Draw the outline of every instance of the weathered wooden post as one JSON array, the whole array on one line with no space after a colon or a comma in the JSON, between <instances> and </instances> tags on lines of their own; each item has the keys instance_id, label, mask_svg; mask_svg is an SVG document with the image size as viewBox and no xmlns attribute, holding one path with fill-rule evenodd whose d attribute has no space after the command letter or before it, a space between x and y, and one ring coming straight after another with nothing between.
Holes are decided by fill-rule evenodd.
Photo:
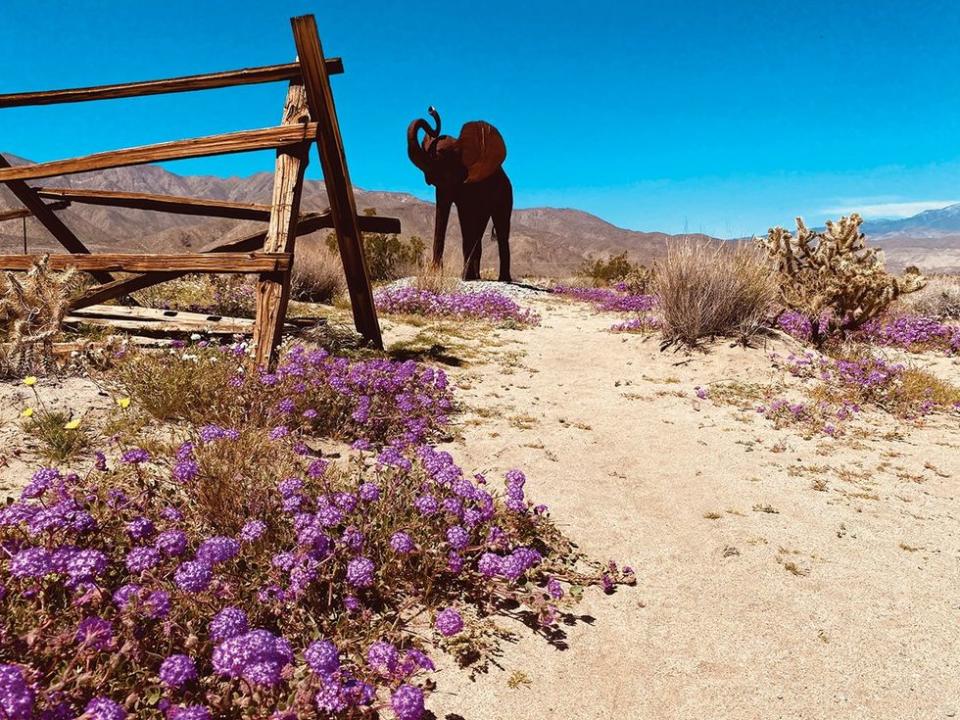
<instances>
[{"instance_id":1,"label":"weathered wooden post","mask_svg":"<svg viewBox=\"0 0 960 720\"><path fill-rule=\"evenodd\" d=\"M295 244L304 176L308 161L309 141L301 144L278 149L277 154L273 193L269 223L263 248L264 252L293 253ZM253 338L255 363L259 367L269 366L273 361L280 339L289 298L291 274L289 270L281 273L266 273L259 276L256 293L256 319ZM305 89L302 83L293 80L289 86L281 125L306 124L309 120Z\"/></svg>"},{"instance_id":2,"label":"weathered wooden post","mask_svg":"<svg viewBox=\"0 0 960 720\"><path fill-rule=\"evenodd\" d=\"M327 69L314 17L307 15L290 19L297 49L311 118L317 125L317 145L332 216L344 269L356 327L365 338L378 348L383 348L382 340L365 259L353 190L346 162Z\"/></svg>"}]
</instances>

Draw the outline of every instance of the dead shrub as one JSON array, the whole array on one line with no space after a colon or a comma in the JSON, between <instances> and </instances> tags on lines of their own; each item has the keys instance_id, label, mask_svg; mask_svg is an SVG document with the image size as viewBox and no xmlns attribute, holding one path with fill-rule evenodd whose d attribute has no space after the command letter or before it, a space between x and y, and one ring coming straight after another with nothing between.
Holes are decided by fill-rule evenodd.
<instances>
[{"instance_id":1,"label":"dead shrub","mask_svg":"<svg viewBox=\"0 0 960 720\"><path fill-rule=\"evenodd\" d=\"M693 345L703 338L722 336L750 337L761 327L763 318L775 296L776 289L770 273L756 250L746 245L726 246L687 239L668 245L666 255L656 263L654 274L654 292L658 295L664 345L679 343Z\"/></svg>"},{"instance_id":2,"label":"dead shrub","mask_svg":"<svg viewBox=\"0 0 960 720\"><path fill-rule=\"evenodd\" d=\"M291 282L291 294L294 299L307 302L331 304L336 297L343 294L345 290L344 270L338 258L322 242L311 240L300 240L295 251Z\"/></svg>"}]
</instances>

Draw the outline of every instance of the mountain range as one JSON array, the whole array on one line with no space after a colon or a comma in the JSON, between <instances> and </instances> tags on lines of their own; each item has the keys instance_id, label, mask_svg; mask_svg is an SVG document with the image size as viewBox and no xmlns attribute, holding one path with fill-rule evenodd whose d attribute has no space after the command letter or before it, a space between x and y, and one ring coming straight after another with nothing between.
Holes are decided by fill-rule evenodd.
<instances>
[{"instance_id":1,"label":"mountain range","mask_svg":"<svg viewBox=\"0 0 960 720\"><path fill-rule=\"evenodd\" d=\"M511 244L515 275L568 276L590 257L604 257L626 251L635 261L650 263L663 253L669 239L680 237L660 232L642 232L620 228L578 209L542 208L516 209L513 214ZM155 253L188 252L218 240L229 240L262 228L262 223L216 219L76 204L57 212L59 216L92 251L122 251ZM48 187L91 188L198 197L243 202L270 202L274 174L265 172L242 178L178 175L158 166L146 165L46 179L37 183ZM872 243L883 247L892 270L913 264L928 272L960 271L960 204L925 212L907 219L864 223L864 229ZM404 236L418 236L430 242L433 230L434 205L406 193L356 190L358 212L371 209L381 216L400 217ZM20 220L0 221L0 254L23 252L23 230ZM27 251L59 251L59 246L33 218L27 220ZM302 211L322 210L328 206L322 181L305 182ZM448 230L446 262L453 272L460 269L460 231L454 216ZM484 268L496 269L497 253L488 233L484 243ZM0 185L0 210L21 207L5 186ZM327 231L323 231L300 241L317 243ZM4 153L14 166L29 161ZM701 234L692 236L701 239L715 239Z\"/></svg>"}]
</instances>

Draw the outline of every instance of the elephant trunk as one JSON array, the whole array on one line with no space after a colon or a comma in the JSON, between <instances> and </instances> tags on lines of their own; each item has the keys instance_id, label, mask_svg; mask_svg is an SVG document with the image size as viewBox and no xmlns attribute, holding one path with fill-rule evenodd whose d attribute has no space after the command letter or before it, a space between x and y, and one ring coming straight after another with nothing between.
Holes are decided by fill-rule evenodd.
<instances>
[{"instance_id":1,"label":"elephant trunk","mask_svg":"<svg viewBox=\"0 0 960 720\"><path fill-rule=\"evenodd\" d=\"M434 107L430 106L428 111L435 123L435 127L431 128L425 119L419 119L412 121L408 127L407 133L408 155L412 163L426 174L429 158L428 154L419 141L418 136L421 129L430 137L436 138L440 135L441 123L440 116Z\"/></svg>"},{"instance_id":2,"label":"elephant trunk","mask_svg":"<svg viewBox=\"0 0 960 720\"><path fill-rule=\"evenodd\" d=\"M411 122L408 127L407 134L408 156L411 161L417 168L426 173L428 168L428 154L423 148L418 140L418 135L421 128L429 134L431 129L425 120L418 119Z\"/></svg>"}]
</instances>

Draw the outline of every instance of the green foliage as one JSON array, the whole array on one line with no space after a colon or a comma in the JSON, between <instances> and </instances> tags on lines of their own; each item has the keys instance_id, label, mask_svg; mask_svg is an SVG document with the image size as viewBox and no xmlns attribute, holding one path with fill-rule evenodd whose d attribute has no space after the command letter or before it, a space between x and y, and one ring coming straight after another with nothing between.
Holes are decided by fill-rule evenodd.
<instances>
[{"instance_id":1,"label":"green foliage","mask_svg":"<svg viewBox=\"0 0 960 720\"><path fill-rule=\"evenodd\" d=\"M372 281L390 281L415 273L421 265L426 245L422 238L415 236L405 239L396 234L378 233L364 233L363 238L364 251L370 276ZM327 247L331 252L338 253L338 248L336 232L329 232L326 238ZM376 215L376 210L371 208L364 211L364 215Z\"/></svg>"},{"instance_id":2,"label":"green foliage","mask_svg":"<svg viewBox=\"0 0 960 720\"><path fill-rule=\"evenodd\" d=\"M857 329L880 315L900 296L923 288L927 281L913 267L899 279L885 270L883 255L874 248L866 248L864 235L860 231L861 217L855 213L836 222L828 221L824 232L809 230L801 218L797 218L797 236L780 227L770 229L766 237L757 239L758 246L764 250L776 269L780 299L783 305L806 316L810 320L812 340L820 346L828 339Z\"/></svg>"},{"instance_id":3,"label":"green foliage","mask_svg":"<svg viewBox=\"0 0 960 720\"><path fill-rule=\"evenodd\" d=\"M625 285L624 289L636 294L645 294L650 283L651 273L644 265L631 262L626 251L605 260L601 258L590 258L586 260L577 272L578 276L588 279L594 287L601 287L619 283Z\"/></svg>"}]
</instances>

